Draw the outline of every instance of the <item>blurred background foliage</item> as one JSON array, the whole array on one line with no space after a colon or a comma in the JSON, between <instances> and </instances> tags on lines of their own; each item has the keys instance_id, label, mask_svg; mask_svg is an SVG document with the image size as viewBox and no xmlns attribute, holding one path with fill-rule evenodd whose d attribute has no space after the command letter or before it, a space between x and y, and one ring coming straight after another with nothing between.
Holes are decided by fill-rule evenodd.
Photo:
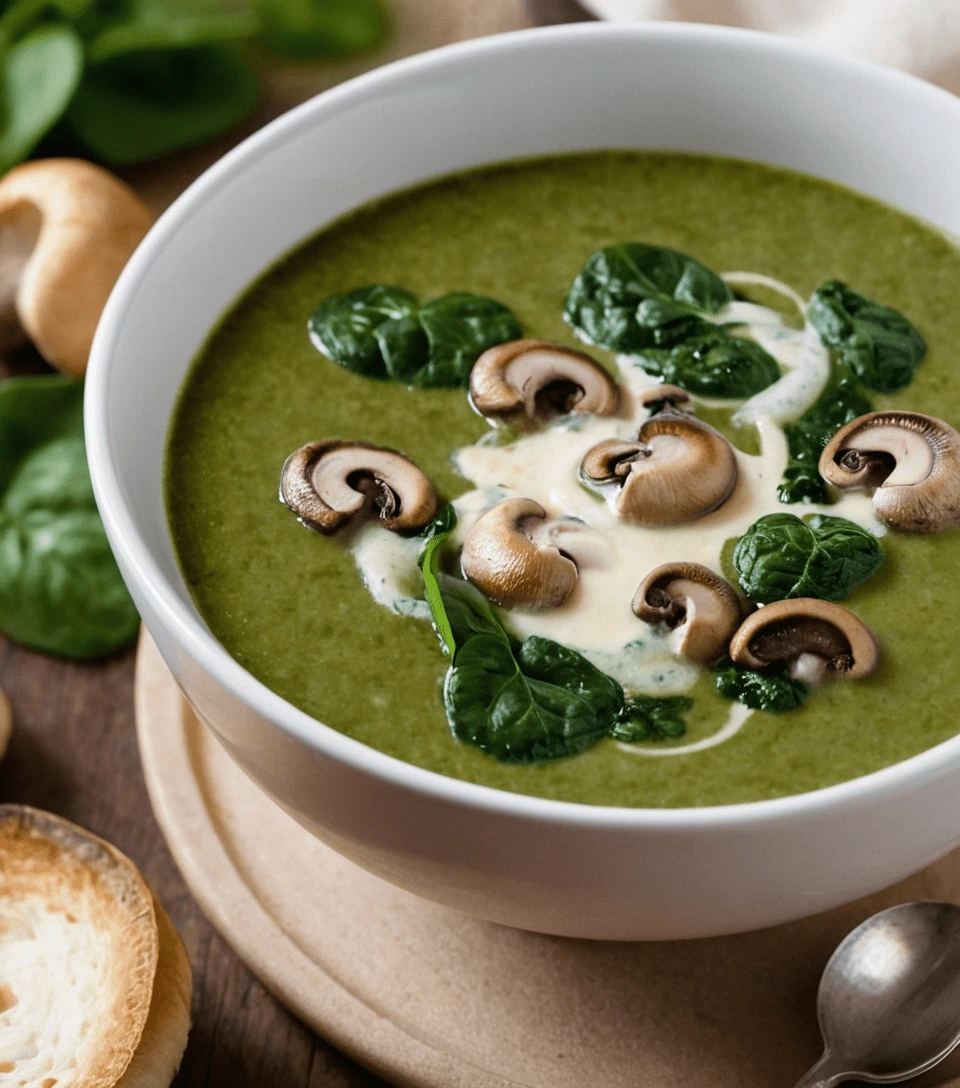
<instances>
[{"instance_id":1,"label":"blurred background foliage","mask_svg":"<svg viewBox=\"0 0 960 1088\"><path fill-rule=\"evenodd\" d=\"M260 95L259 62L270 55L299 62L341 60L376 48L387 35L387 19L381 0L0 0L0 174L35 153L80 154L117 168L147 162L202 143L239 124L254 110Z\"/></svg>"}]
</instances>

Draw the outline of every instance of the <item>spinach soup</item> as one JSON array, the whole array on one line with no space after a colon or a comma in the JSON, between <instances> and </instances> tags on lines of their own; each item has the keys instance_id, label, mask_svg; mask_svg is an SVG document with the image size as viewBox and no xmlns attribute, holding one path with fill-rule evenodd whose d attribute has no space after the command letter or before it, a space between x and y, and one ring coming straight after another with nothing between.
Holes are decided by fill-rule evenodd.
<instances>
[{"instance_id":1,"label":"spinach soup","mask_svg":"<svg viewBox=\"0 0 960 1088\"><path fill-rule=\"evenodd\" d=\"M296 706L339 731L407 762L469 781L537 796L602 805L678 807L760 800L816 789L880 769L951 738L960 663L953 610L960 569L960 377L954 356L960 339L960 251L933 228L851 190L774 167L717 158L648 152L593 152L479 169L391 196L331 225L265 273L230 310L188 373L171 424L165 477L169 524L186 583L209 629L244 668Z\"/></svg>"}]
</instances>

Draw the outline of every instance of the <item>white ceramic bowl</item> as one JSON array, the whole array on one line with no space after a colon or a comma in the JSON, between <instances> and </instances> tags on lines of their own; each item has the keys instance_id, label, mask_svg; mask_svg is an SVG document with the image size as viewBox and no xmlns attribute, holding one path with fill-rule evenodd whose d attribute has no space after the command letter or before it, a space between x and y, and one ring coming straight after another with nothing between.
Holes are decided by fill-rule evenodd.
<instances>
[{"instance_id":1,"label":"white ceramic bowl","mask_svg":"<svg viewBox=\"0 0 960 1088\"><path fill-rule=\"evenodd\" d=\"M803 796L734 806L665 811L594 807L536 799L472 785L412 767L354 741L298 711L249 675L215 641L196 612L175 563L164 515L161 469L168 419L185 370L222 312L264 268L324 224L372 198L451 171L515 157L590 148L666 148L729 155L785 165L851 185L960 234L960 101L911 77L758 33L673 24L618 27L595 24L528 31L457 45L390 65L323 94L271 124L210 169L162 218L127 267L108 305L93 348L86 399L87 439L96 493L112 545L144 621L190 702L249 775L317 836L365 868L423 896L490 920L539 931L591 938L650 939L698 937L762 927L821 911L888 885L931 862L960 842L960 737L876 774Z\"/></svg>"}]
</instances>

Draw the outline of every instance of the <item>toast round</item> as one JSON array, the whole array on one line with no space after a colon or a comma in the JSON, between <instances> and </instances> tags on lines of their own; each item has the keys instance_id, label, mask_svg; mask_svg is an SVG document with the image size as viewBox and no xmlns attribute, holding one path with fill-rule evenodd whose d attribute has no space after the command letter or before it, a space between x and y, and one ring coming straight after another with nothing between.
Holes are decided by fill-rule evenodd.
<instances>
[{"instance_id":1,"label":"toast round","mask_svg":"<svg viewBox=\"0 0 960 1088\"><path fill-rule=\"evenodd\" d=\"M133 863L111 845L59 817L23 806L0 804L0 1084L22 1088L166 1088L179 1062L189 1025L190 965L178 936Z\"/></svg>"}]
</instances>

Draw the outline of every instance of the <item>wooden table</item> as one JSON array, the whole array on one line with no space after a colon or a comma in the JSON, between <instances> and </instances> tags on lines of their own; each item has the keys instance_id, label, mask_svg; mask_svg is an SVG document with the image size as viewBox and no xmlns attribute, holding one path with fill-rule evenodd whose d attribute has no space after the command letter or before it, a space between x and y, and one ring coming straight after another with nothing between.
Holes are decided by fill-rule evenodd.
<instances>
[{"instance_id":1,"label":"wooden table","mask_svg":"<svg viewBox=\"0 0 960 1088\"><path fill-rule=\"evenodd\" d=\"M138 864L183 935L194 970L193 1030L175 1088L263 1088L356 1088L384 1084L348 1060L289 1015L255 980L202 916L174 865L150 809L139 765L133 714L134 652L132 648L98 664L73 664L30 653L0 638L0 684L12 701L15 725L11 746L0 768L0 800L33 805L63 815L114 843ZM349 64L313 68L288 66L266 72L264 103L253 121L233 138L157 165L129 172L127 176L158 212L238 138L315 92L387 60L448 42L531 25L520 0L403 0L394 5L394 32L389 45L377 54ZM571 0L530 0L529 15L540 22L556 22L578 17ZM0 376L39 369L35 365L11 360L0 362Z\"/></svg>"}]
</instances>

